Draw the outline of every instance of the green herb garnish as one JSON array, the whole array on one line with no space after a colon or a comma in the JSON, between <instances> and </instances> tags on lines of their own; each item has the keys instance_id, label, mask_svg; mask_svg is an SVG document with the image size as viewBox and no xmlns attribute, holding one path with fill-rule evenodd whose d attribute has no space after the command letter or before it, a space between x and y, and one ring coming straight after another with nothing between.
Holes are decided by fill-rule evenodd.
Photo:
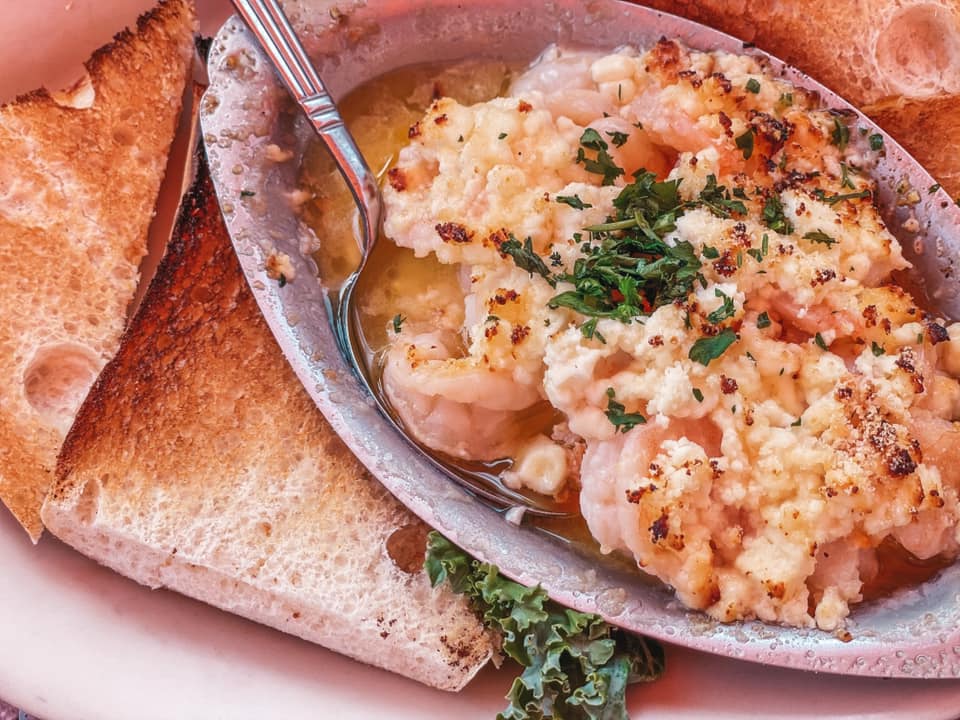
<instances>
[{"instance_id":1,"label":"green herb garnish","mask_svg":"<svg viewBox=\"0 0 960 720\"><path fill-rule=\"evenodd\" d=\"M839 202L849 200L866 198L871 196L871 190L864 190L859 192L843 194L838 194L827 196L821 188L814 191L815 197L820 201L825 202L831 206Z\"/></svg>"},{"instance_id":2,"label":"green herb garnish","mask_svg":"<svg viewBox=\"0 0 960 720\"><path fill-rule=\"evenodd\" d=\"M612 185L616 178L624 174L624 170L617 165L608 151L608 144L602 138L598 132L592 128L587 128L582 134L580 140L581 146L578 150L576 161L583 164L586 171L603 176L602 185ZM585 149L596 151L596 157L591 159L586 156Z\"/></svg>"},{"instance_id":3,"label":"green herb garnish","mask_svg":"<svg viewBox=\"0 0 960 720\"><path fill-rule=\"evenodd\" d=\"M757 328L761 329L765 329L771 325L771 320L767 312L763 312L758 315L756 323Z\"/></svg>"},{"instance_id":4,"label":"green herb garnish","mask_svg":"<svg viewBox=\"0 0 960 720\"><path fill-rule=\"evenodd\" d=\"M756 94L760 92L761 86L759 81L754 78L750 78L745 85L745 89L750 92Z\"/></svg>"},{"instance_id":5,"label":"green herb garnish","mask_svg":"<svg viewBox=\"0 0 960 720\"><path fill-rule=\"evenodd\" d=\"M871 348L873 355L877 357L881 356L885 354L885 350L883 346L879 345L876 341L872 341Z\"/></svg>"},{"instance_id":6,"label":"green herb garnish","mask_svg":"<svg viewBox=\"0 0 960 720\"><path fill-rule=\"evenodd\" d=\"M501 253L511 256L518 267L529 272L531 275L538 274L545 278L550 285L555 287L555 282L550 271L540 256L533 250L531 237L527 237L522 245L511 232L508 240L502 243L499 248Z\"/></svg>"},{"instance_id":7,"label":"green herb garnish","mask_svg":"<svg viewBox=\"0 0 960 720\"><path fill-rule=\"evenodd\" d=\"M754 133L752 129L749 129L741 135L736 137L735 140L736 146L742 151L744 159L750 159L753 153L754 147Z\"/></svg>"},{"instance_id":8,"label":"green herb garnish","mask_svg":"<svg viewBox=\"0 0 960 720\"><path fill-rule=\"evenodd\" d=\"M615 147L620 147L624 145L629 139L629 134L618 131L608 131L607 134L611 139L611 141Z\"/></svg>"},{"instance_id":9,"label":"green herb garnish","mask_svg":"<svg viewBox=\"0 0 960 720\"><path fill-rule=\"evenodd\" d=\"M784 213L784 207L778 195L770 195L765 201L762 213L763 220L766 226L780 234L787 235L791 234L794 230L793 225Z\"/></svg>"},{"instance_id":10,"label":"green herb garnish","mask_svg":"<svg viewBox=\"0 0 960 720\"><path fill-rule=\"evenodd\" d=\"M747 214L747 208L741 200L733 199L725 186L718 185L715 174L709 174L705 186L699 195L699 204L706 207L716 216L722 218L728 218L734 213L743 215Z\"/></svg>"},{"instance_id":11,"label":"green herb garnish","mask_svg":"<svg viewBox=\"0 0 960 720\"><path fill-rule=\"evenodd\" d=\"M868 139L871 150L876 151L881 150L884 146L884 140L883 135L876 133L870 135Z\"/></svg>"},{"instance_id":12,"label":"green herb garnish","mask_svg":"<svg viewBox=\"0 0 960 720\"><path fill-rule=\"evenodd\" d=\"M724 320L733 316L735 312L735 306L733 300L719 289L715 289L715 296L722 299L722 305L710 313L707 317L707 322L713 325L717 325Z\"/></svg>"},{"instance_id":13,"label":"green herb garnish","mask_svg":"<svg viewBox=\"0 0 960 720\"><path fill-rule=\"evenodd\" d=\"M548 302L551 308L564 307L592 317L610 317L626 322L688 295L700 269L701 263L692 245L684 241L669 245L662 238L674 229L677 217L683 213L685 207L678 195L678 180L657 182L654 173L641 170L635 174L635 180L624 187L614 201L615 214L603 223L587 227L591 238L580 247L583 255L576 259L572 273L557 274L556 280L571 283L575 288L557 295Z\"/></svg>"},{"instance_id":14,"label":"green herb garnish","mask_svg":"<svg viewBox=\"0 0 960 720\"><path fill-rule=\"evenodd\" d=\"M702 392L699 388L693 388L692 391L693 396L699 403L703 403L704 396Z\"/></svg>"},{"instance_id":15,"label":"green herb garnish","mask_svg":"<svg viewBox=\"0 0 960 720\"><path fill-rule=\"evenodd\" d=\"M837 244L839 241L818 229L819 230L807 232L803 236L803 238L819 244L824 244L830 247L834 244Z\"/></svg>"},{"instance_id":16,"label":"green herb garnish","mask_svg":"<svg viewBox=\"0 0 960 720\"><path fill-rule=\"evenodd\" d=\"M827 350L828 346L821 334L817 332L814 337L815 344L823 350Z\"/></svg>"},{"instance_id":17,"label":"green herb garnish","mask_svg":"<svg viewBox=\"0 0 960 720\"><path fill-rule=\"evenodd\" d=\"M593 207L591 204L583 202L578 195L566 196L556 195L555 200L556 202L568 205L577 210L582 210Z\"/></svg>"},{"instance_id":18,"label":"green herb garnish","mask_svg":"<svg viewBox=\"0 0 960 720\"><path fill-rule=\"evenodd\" d=\"M615 400L615 390L610 386L606 391L608 399L607 409L605 413L610 422L616 427L618 431L625 433L637 425L644 424L647 422L645 417L639 413L625 413L625 406Z\"/></svg>"},{"instance_id":19,"label":"green herb garnish","mask_svg":"<svg viewBox=\"0 0 960 720\"><path fill-rule=\"evenodd\" d=\"M393 330L395 334L400 334L402 328L402 324L407 319L399 313L393 317L392 324Z\"/></svg>"},{"instance_id":20,"label":"green herb garnish","mask_svg":"<svg viewBox=\"0 0 960 720\"><path fill-rule=\"evenodd\" d=\"M737 339L736 333L731 328L726 328L717 335L710 337L704 337L697 340L691 348L688 354L689 359L706 366L713 360L721 356Z\"/></svg>"},{"instance_id":21,"label":"green herb garnish","mask_svg":"<svg viewBox=\"0 0 960 720\"><path fill-rule=\"evenodd\" d=\"M475 560L436 532L428 534L425 568L434 587L446 580L455 592L465 595L484 624L502 637L502 651L525 668L514 682L507 697L509 705L497 716L498 720L539 720L550 717L566 720L628 720L625 692L630 683L653 681L662 675L664 668L663 648L655 641L632 635L605 623L599 616L576 612L551 601L540 587L525 587L502 576L494 566Z\"/></svg>"},{"instance_id":22,"label":"green herb garnish","mask_svg":"<svg viewBox=\"0 0 960 720\"><path fill-rule=\"evenodd\" d=\"M580 326L581 333L585 339L595 339L606 345L606 341L603 335L598 331L596 329L598 318L593 317Z\"/></svg>"},{"instance_id":23,"label":"green herb garnish","mask_svg":"<svg viewBox=\"0 0 960 720\"><path fill-rule=\"evenodd\" d=\"M834 126L831 135L831 142L835 145L842 151L847 147L850 137L850 132L849 128L838 116L834 116Z\"/></svg>"}]
</instances>

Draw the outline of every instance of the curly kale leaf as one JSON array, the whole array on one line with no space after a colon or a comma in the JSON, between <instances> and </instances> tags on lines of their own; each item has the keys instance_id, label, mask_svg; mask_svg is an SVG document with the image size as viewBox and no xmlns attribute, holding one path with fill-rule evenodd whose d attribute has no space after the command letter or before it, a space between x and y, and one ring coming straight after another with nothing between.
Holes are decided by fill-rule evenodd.
<instances>
[{"instance_id":1,"label":"curly kale leaf","mask_svg":"<svg viewBox=\"0 0 960 720\"><path fill-rule=\"evenodd\" d=\"M473 559L438 533L432 532L429 537L425 567L434 586L446 580L456 592L465 594L486 625L501 634L503 652L525 668L515 680L507 697L509 703L497 720L627 720L625 693L629 683L656 680L664 670L663 648L654 641L631 635L609 625L596 615L577 612L551 601L540 587L527 587L503 577L494 566Z\"/></svg>"}]
</instances>

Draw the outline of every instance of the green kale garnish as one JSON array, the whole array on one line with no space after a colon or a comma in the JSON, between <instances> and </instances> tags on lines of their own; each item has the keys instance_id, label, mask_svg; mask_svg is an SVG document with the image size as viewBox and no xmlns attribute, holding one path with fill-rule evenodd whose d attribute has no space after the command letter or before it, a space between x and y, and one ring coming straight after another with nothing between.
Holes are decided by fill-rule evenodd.
<instances>
[{"instance_id":1,"label":"green kale garnish","mask_svg":"<svg viewBox=\"0 0 960 720\"><path fill-rule=\"evenodd\" d=\"M523 666L523 672L514 682L507 697L509 705L497 716L497 720L628 720L626 705L626 686L631 683L656 680L664 671L664 650L657 642L632 635L609 625L596 615L577 612L551 601L540 587L526 587L503 577L494 566L475 560L435 531L429 534L425 567L434 587L446 580L454 591L465 595L486 626L502 635L502 651Z\"/></svg>"}]
</instances>

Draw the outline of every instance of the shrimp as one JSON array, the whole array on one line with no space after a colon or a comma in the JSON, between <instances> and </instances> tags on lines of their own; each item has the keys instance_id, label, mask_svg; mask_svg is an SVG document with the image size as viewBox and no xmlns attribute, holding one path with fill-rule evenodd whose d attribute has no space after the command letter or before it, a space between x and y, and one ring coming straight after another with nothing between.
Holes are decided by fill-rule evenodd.
<instances>
[{"instance_id":1,"label":"shrimp","mask_svg":"<svg viewBox=\"0 0 960 720\"><path fill-rule=\"evenodd\" d=\"M608 145L609 152L617 166L623 169L625 176L632 177L634 173L641 169L653 172L660 178L664 178L676 162L676 156L665 148L656 146L645 131L619 117L610 116L591 122L590 127L597 131Z\"/></svg>"},{"instance_id":2,"label":"shrimp","mask_svg":"<svg viewBox=\"0 0 960 720\"><path fill-rule=\"evenodd\" d=\"M915 410L909 423L911 435L920 445L924 465L936 469L938 473L922 475L915 514L910 523L894 530L893 535L903 548L921 560L930 558L942 552L953 554L960 552L960 542L955 529L956 517L960 510L958 503L958 494L960 486L956 479L956 469L960 464L960 423L938 417L927 411Z\"/></svg>"},{"instance_id":3,"label":"shrimp","mask_svg":"<svg viewBox=\"0 0 960 720\"><path fill-rule=\"evenodd\" d=\"M707 456L719 453L719 430L708 420L670 420L666 425L652 424L635 428L612 439L588 444L581 468L581 510L591 532L605 550L624 549L632 552L640 566L661 577L670 578L684 602L694 607L705 608L715 601L716 582L712 575L713 552L710 546L710 536L721 533L728 520L723 513L711 512L710 492L714 473ZM670 465L655 462L670 457Z\"/></svg>"},{"instance_id":4,"label":"shrimp","mask_svg":"<svg viewBox=\"0 0 960 720\"><path fill-rule=\"evenodd\" d=\"M615 102L603 95L591 76L591 66L603 53L563 50L551 45L538 59L535 64L512 84L509 94L514 97L526 99L548 110L554 118L565 117L584 127L592 121L605 115L613 115L618 111Z\"/></svg>"},{"instance_id":5,"label":"shrimp","mask_svg":"<svg viewBox=\"0 0 960 720\"><path fill-rule=\"evenodd\" d=\"M416 335L402 334L388 351L383 372L383 384L386 396L403 423L416 439L430 448L461 459L490 460L506 456L515 438L529 436L530 430L523 431L528 419L520 412L538 403L540 395L535 385L520 385L507 373L492 370L471 357L454 357L455 337L441 331Z\"/></svg>"}]
</instances>

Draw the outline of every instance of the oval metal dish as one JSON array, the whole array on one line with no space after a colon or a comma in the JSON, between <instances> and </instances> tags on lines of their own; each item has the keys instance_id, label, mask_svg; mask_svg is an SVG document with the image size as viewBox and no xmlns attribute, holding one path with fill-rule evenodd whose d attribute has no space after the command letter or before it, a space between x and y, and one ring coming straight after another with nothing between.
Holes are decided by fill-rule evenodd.
<instances>
[{"instance_id":1,"label":"oval metal dish","mask_svg":"<svg viewBox=\"0 0 960 720\"><path fill-rule=\"evenodd\" d=\"M847 624L853 639L846 643L823 631L779 627L757 622L721 624L679 605L668 588L618 563L602 564L524 526L518 527L453 483L382 416L352 368L341 355L329 321L327 292L317 279L315 263L299 251L314 238L299 221L288 196L297 185L298 162L312 133L281 87L240 20L234 17L223 27L213 42L209 65L211 84L200 111L205 145L226 222L250 285L281 347L316 404L358 457L412 511L466 549L524 584L541 583L556 600L580 610L599 613L613 624L702 651L773 665L852 675L936 678L960 678L960 564L953 565L929 583L856 608ZM382 0L374 2L317 3L311 17L293 18L334 98L383 72L412 63L480 56L529 60L551 41L607 48L627 43L647 48L661 36L675 37L695 48L745 52L739 40L699 25L617 0L589 1L491 0L475 4L446 0ZM960 300L953 265L960 249L960 213L945 192L926 193L935 182L888 136L886 157L879 167L881 203L894 230L914 215L920 232L901 237L910 260L921 267L927 293L946 315L960 318ZM297 276L283 287L266 276L264 259L275 250L289 255ZM846 102L800 73L771 58L772 67L794 83L820 92L828 106L851 108ZM921 190L921 201L914 206L898 207L895 188L902 180ZM294 153L291 161L270 162L269 143ZM876 131L874 124L861 115L859 123Z\"/></svg>"}]
</instances>

